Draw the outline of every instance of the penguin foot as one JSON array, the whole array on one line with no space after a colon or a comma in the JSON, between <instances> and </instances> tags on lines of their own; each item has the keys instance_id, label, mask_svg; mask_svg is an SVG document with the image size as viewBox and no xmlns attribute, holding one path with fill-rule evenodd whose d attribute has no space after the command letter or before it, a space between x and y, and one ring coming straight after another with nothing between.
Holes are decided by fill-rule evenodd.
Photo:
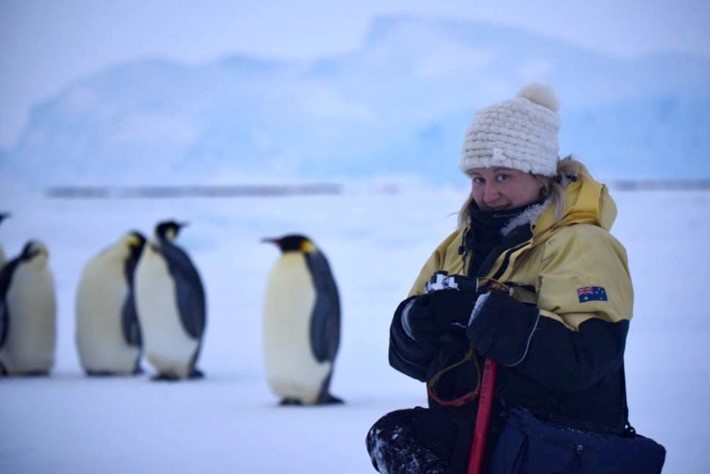
<instances>
[{"instance_id":1,"label":"penguin foot","mask_svg":"<svg viewBox=\"0 0 710 474\"><path fill-rule=\"evenodd\" d=\"M110 377L118 375L116 372L105 370L86 370L86 375L90 377Z\"/></svg>"},{"instance_id":2,"label":"penguin foot","mask_svg":"<svg viewBox=\"0 0 710 474\"><path fill-rule=\"evenodd\" d=\"M103 378L116 377L122 377L138 375L143 372L136 372L135 370L131 372L114 371L106 370L86 370L86 375L90 377L94 377L98 378L103 377Z\"/></svg>"},{"instance_id":3,"label":"penguin foot","mask_svg":"<svg viewBox=\"0 0 710 474\"><path fill-rule=\"evenodd\" d=\"M25 377L45 377L50 375L50 372L47 370L34 370L32 371L27 371L19 373L17 375Z\"/></svg>"},{"instance_id":4,"label":"penguin foot","mask_svg":"<svg viewBox=\"0 0 710 474\"><path fill-rule=\"evenodd\" d=\"M180 380L180 377L174 374L166 373L161 373L152 377L150 380L155 381L176 382Z\"/></svg>"},{"instance_id":5,"label":"penguin foot","mask_svg":"<svg viewBox=\"0 0 710 474\"><path fill-rule=\"evenodd\" d=\"M301 406L303 405L302 401L299 400L294 398L285 398L280 401L279 405L282 406Z\"/></svg>"}]
</instances>

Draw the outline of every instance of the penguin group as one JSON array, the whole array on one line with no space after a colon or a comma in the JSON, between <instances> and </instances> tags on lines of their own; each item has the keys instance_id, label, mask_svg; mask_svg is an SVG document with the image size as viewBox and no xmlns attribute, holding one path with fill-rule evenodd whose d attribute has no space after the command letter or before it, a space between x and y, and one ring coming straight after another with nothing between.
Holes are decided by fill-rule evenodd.
<instances>
[{"instance_id":1,"label":"penguin group","mask_svg":"<svg viewBox=\"0 0 710 474\"><path fill-rule=\"evenodd\" d=\"M154 380L169 380L173 381L202 377L202 373L196 366L206 324L205 294L200 275L187 253L174 242L184 224L170 219L158 223L155 227L153 239L149 241L138 231L131 231L87 262L83 270L76 297L76 341L83 370L90 376L133 375L143 373L140 363L143 352L155 371Z\"/></svg>"},{"instance_id":2,"label":"penguin group","mask_svg":"<svg viewBox=\"0 0 710 474\"><path fill-rule=\"evenodd\" d=\"M157 222L150 240L137 230L130 230L88 260L82 269L75 296L75 341L81 366L88 377L133 376L144 373L141 363L145 357L154 370L153 380L177 381L204 377L198 365L206 327L206 294L199 271L186 251L175 242L187 224L172 219ZM263 354L267 384L282 405L312 406L343 403L330 389L341 338L341 308L339 292L330 264L323 251L307 236L295 233L261 240L277 247L280 254L269 272L263 303L262 328ZM0 246L0 376L49 375L54 365L57 334L57 308L53 275L48 265L49 253L46 245L37 239L27 241L19 255L8 260ZM9 213L0 213L0 223L9 217Z\"/></svg>"},{"instance_id":3,"label":"penguin group","mask_svg":"<svg viewBox=\"0 0 710 474\"><path fill-rule=\"evenodd\" d=\"M204 375L196 366L206 328L206 297L200 274L186 251L176 244L177 233L188 224L166 219L156 224L153 238L149 242L139 231L131 230L86 262L81 273L75 299L75 340L82 368L88 376L127 376L144 373L140 363L144 354L155 370L154 380L178 380L198 378ZM6 261L4 250L0 246L0 376L49 375L54 365L57 335L56 294L53 276L48 264L49 253L45 244L38 240L29 240L18 256ZM9 213L0 213L0 222L9 217Z\"/></svg>"}]
</instances>

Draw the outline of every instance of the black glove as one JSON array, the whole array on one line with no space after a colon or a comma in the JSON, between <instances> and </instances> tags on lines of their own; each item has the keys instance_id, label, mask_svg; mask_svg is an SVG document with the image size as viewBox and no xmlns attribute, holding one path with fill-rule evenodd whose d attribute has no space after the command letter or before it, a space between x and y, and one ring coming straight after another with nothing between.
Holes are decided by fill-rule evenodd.
<instances>
[{"instance_id":1,"label":"black glove","mask_svg":"<svg viewBox=\"0 0 710 474\"><path fill-rule=\"evenodd\" d=\"M466 329L477 295L474 291L440 290L416 297L402 312L402 326L405 332L411 339L423 343L430 343L438 341L442 334L457 326Z\"/></svg>"},{"instance_id":2,"label":"black glove","mask_svg":"<svg viewBox=\"0 0 710 474\"><path fill-rule=\"evenodd\" d=\"M425 344L431 344L438 340L440 335L440 331L431 310L431 303L429 295L421 295L411 300L404 308L401 315L401 326L405 333L411 340Z\"/></svg>"},{"instance_id":3,"label":"black glove","mask_svg":"<svg viewBox=\"0 0 710 474\"><path fill-rule=\"evenodd\" d=\"M473 291L447 290L442 290L433 292L428 294L431 300L430 305L441 330L446 331L454 327L466 328L471 317L472 311L479 294Z\"/></svg>"},{"instance_id":4,"label":"black glove","mask_svg":"<svg viewBox=\"0 0 710 474\"><path fill-rule=\"evenodd\" d=\"M534 305L523 303L514 299L506 292L493 290L483 295L477 301L466 330L466 334L476 350L482 355L510 367L520 364L525 358L528 352L532 338L540 317L538 308Z\"/></svg>"}]
</instances>

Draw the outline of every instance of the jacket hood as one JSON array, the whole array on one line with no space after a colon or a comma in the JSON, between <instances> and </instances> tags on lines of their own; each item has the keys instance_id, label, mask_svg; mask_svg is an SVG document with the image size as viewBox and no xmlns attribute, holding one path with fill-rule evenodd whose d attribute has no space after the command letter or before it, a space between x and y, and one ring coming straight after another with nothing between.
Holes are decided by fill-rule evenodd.
<instances>
[{"instance_id":1,"label":"jacket hood","mask_svg":"<svg viewBox=\"0 0 710 474\"><path fill-rule=\"evenodd\" d=\"M581 177L575 181L571 181L566 185L565 205L561 220L556 223L554 206L549 206L541 215L534 228L534 240L538 243L547 239L549 233L558 228L579 224L587 224L601 227L609 231L614 223L617 213L616 204L610 195L606 186L592 178L587 169L582 165Z\"/></svg>"}]
</instances>

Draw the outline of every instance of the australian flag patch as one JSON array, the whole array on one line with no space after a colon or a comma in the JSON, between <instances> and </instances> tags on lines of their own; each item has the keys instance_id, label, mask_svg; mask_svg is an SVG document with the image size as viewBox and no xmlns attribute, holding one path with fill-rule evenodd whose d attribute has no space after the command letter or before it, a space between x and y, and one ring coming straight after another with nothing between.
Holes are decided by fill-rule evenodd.
<instances>
[{"instance_id":1,"label":"australian flag patch","mask_svg":"<svg viewBox=\"0 0 710 474\"><path fill-rule=\"evenodd\" d=\"M588 286L586 287L578 288L577 291L578 298L580 303L583 303L591 301L608 301L607 294L605 288L601 287L593 286Z\"/></svg>"}]
</instances>

